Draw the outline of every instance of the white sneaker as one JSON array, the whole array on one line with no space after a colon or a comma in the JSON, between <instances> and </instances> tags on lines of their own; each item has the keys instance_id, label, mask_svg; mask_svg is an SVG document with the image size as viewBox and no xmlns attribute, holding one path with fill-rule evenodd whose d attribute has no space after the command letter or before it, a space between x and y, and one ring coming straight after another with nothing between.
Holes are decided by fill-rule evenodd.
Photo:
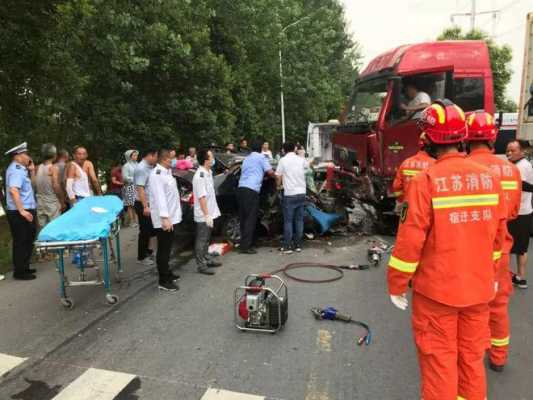
<instances>
[{"instance_id":1,"label":"white sneaker","mask_svg":"<svg viewBox=\"0 0 533 400\"><path fill-rule=\"evenodd\" d=\"M293 250L289 248L286 248L282 247L278 250L283 254L287 254L285 255L292 254L293 252Z\"/></svg>"},{"instance_id":2,"label":"white sneaker","mask_svg":"<svg viewBox=\"0 0 533 400\"><path fill-rule=\"evenodd\" d=\"M142 260L138 260L137 263L146 266L152 266L156 263L150 258L148 257Z\"/></svg>"}]
</instances>

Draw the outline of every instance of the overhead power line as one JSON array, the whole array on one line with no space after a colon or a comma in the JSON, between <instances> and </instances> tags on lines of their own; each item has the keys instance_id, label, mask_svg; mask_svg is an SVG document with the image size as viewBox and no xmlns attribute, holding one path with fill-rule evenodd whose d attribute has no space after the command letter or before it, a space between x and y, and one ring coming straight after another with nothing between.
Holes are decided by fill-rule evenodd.
<instances>
[{"instance_id":1,"label":"overhead power line","mask_svg":"<svg viewBox=\"0 0 533 400\"><path fill-rule=\"evenodd\" d=\"M493 22L492 31L493 37L495 32L498 16L501 11L496 9L485 11L477 11L477 5L476 0L471 0L471 8L470 12L458 13L454 13L450 15L451 22L455 24L455 18L458 17L465 17L465 16L470 18L470 29L473 30L476 28L476 20L477 16L491 14Z\"/></svg>"}]
</instances>

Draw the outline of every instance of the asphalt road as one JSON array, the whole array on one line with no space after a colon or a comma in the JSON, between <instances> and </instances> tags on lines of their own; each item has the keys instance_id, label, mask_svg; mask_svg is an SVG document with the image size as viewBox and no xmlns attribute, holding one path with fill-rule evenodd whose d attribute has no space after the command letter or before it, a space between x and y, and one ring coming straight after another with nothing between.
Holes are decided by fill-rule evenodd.
<instances>
[{"instance_id":1,"label":"asphalt road","mask_svg":"<svg viewBox=\"0 0 533 400\"><path fill-rule=\"evenodd\" d=\"M110 309L92 324L61 343L36 362L21 367L12 377L9 374L0 382L0 399L41 400L85 398L77 386L70 386L71 398L66 395L70 385L80 384L80 376L97 387L101 382L116 386L121 393L111 395L110 399L135 400L253 399L254 397L225 397L218 389L282 400L418 399L418 368L412 339L408 312L397 311L389 302L385 286L385 266L366 271L347 271L341 281L318 285L289 282L289 319L285 328L277 335L240 332L233 326L233 289L242 283L245 274L272 271L289 262L303 261L343 264L365 263L367 246L366 239L337 239L331 246L321 240L311 244L300 254L280 256L274 248L263 247L258 255L241 255L234 252L222 257L224 265L213 278L194 273L194 265L190 262L181 268L181 290L176 293L158 293L155 284L147 284L118 307ZM490 399L511 400L533 399L528 383L533 375L533 289L517 292L512 301L513 338L510 364L502 374L489 373ZM331 305L371 325L375 338L370 346L357 346L355 340L363 332L357 327L339 322L315 321L310 312L310 307ZM308 270L299 272L300 277L331 277L331 272ZM108 372L99 375L87 375L90 368ZM59 310L67 317L74 311ZM120 387L120 377L126 382ZM16 354L16 347L9 350Z\"/></svg>"}]
</instances>

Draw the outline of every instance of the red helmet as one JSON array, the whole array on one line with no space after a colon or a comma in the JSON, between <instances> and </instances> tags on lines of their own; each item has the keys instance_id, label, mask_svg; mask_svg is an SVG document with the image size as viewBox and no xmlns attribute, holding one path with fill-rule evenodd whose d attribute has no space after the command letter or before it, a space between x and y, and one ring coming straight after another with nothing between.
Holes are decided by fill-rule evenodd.
<instances>
[{"instance_id":1,"label":"red helmet","mask_svg":"<svg viewBox=\"0 0 533 400\"><path fill-rule=\"evenodd\" d=\"M449 100L438 100L434 102L429 106L423 110L422 115L418 122L420 129L426 134L425 136L432 142L438 144L453 144L462 142L467 137L467 130L464 112L461 108Z\"/></svg>"},{"instance_id":2,"label":"red helmet","mask_svg":"<svg viewBox=\"0 0 533 400\"><path fill-rule=\"evenodd\" d=\"M466 141L495 141L498 131L494 122L494 118L491 114L486 112L483 110L477 110L468 116L467 120L468 132Z\"/></svg>"}]
</instances>

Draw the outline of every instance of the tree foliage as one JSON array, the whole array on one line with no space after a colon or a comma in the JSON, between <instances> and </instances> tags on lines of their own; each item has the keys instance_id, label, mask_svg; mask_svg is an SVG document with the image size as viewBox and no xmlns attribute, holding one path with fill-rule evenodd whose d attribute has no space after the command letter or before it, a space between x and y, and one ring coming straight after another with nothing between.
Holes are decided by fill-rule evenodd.
<instances>
[{"instance_id":1,"label":"tree foliage","mask_svg":"<svg viewBox=\"0 0 533 400\"><path fill-rule=\"evenodd\" d=\"M510 64L512 60L512 48L508 45L497 45L491 37L485 32L477 29L472 31L465 32L459 27L456 26L446 29L438 36L437 40L483 40L487 43L493 76L494 96L495 100L496 110L507 112L516 112L516 107L513 111L508 108L512 106L512 102L506 98L505 90L510 81L512 76L512 72Z\"/></svg>"},{"instance_id":2,"label":"tree foliage","mask_svg":"<svg viewBox=\"0 0 533 400\"><path fill-rule=\"evenodd\" d=\"M3 0L0 5L0 120L0 149L27 139L34 151L45 141L56 142L61 148L84 143L95 160L111 161L129 147L199 145L214 141L221 144L245 136L263 135L271 140L280 136L280 87L278 50L282 48L288 137L302 139L308 122L335 118L352 84L359 57L357 46L347 35L343 9L338 0L309 1L299 0L106 0ZM283 31L284 27L303 18L301 22Z\"/></svg>"}]
</instances>

